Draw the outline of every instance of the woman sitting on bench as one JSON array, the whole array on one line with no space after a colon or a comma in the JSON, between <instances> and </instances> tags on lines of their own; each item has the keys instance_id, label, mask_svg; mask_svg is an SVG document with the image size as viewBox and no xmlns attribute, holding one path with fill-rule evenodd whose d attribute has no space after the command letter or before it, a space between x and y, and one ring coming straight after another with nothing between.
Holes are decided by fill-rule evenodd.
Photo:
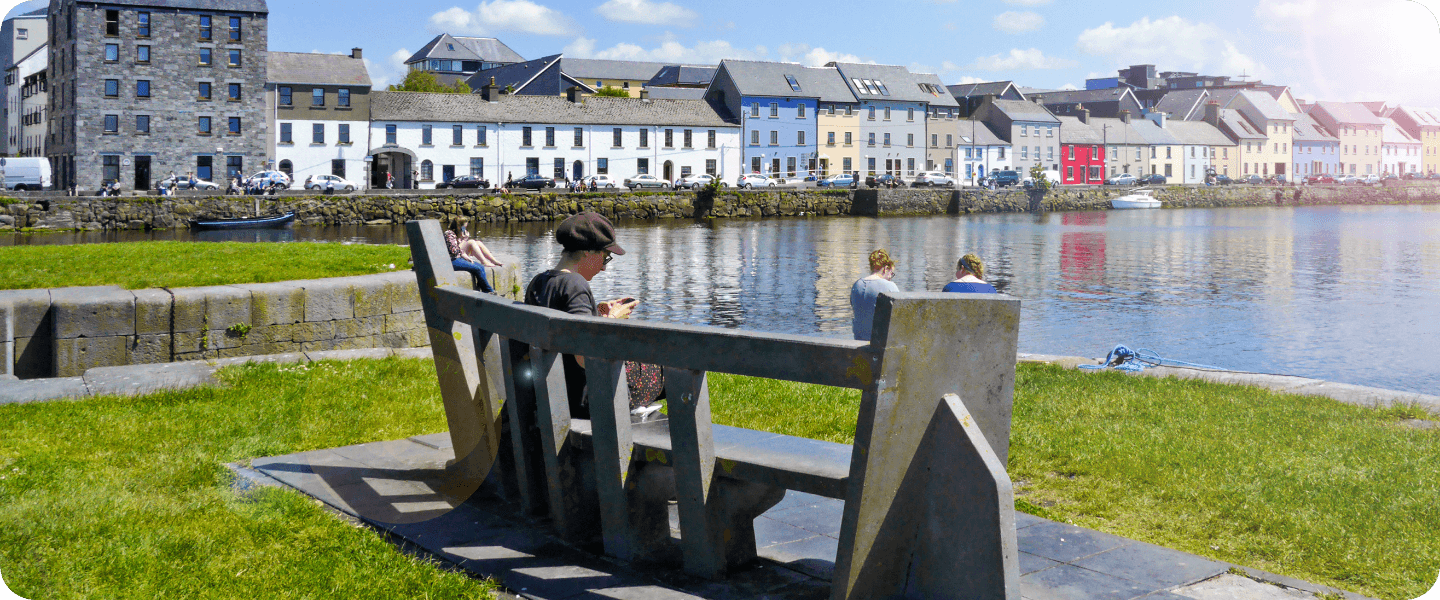
<instances>
[{"instance_id":1,"label":"woman sitting on bench","mask_svg":"<svg viewBox=\"0 0 1440 600\"><path fill-rule=\"evenodd\" d=\"M494 293L494 288L488 281L485 266L501 266L481 243L470 238L468 231L468 218L462 216L452 219L449 230L444 233L447 248L454 270L471 273L477 290L487 293Z\"/></svg>"}]
</instances>

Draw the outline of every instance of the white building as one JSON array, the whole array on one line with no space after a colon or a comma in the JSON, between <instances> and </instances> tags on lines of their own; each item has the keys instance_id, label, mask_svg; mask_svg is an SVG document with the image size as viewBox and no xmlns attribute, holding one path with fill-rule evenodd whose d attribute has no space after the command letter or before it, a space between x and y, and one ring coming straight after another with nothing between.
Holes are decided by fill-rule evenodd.
<instances>
[{"instance_id":1,"label":"white building","mask_svg":"<svg viewBox=\"0 0 1440 600\"><path fill-rule=\"evenodd\" d=\"M10 155L19 156L45 156L45 143L48 126L46 117L48 102L48 44L42 44L27 56L21 58L5 72L6 146Z\"/></svg>"},{"instance_id":2,"label":"white building","mask_svg":"<svg viewBox=\"0 0 1440 600\"><path fill-rule=\"evenodd\" d=\"M565 97L504 95L486 85L478 94L462 95L397 92L372 93L372 157L377 181L384 181L386 172L393 174L398 188L409 184L411 174L418 171L418 188L432 188L452 177L469 174L482 177L497 185L533 172L565 181L603 173L618 181L645 172L670 182L692 173L713 173L732 183L739 174L739 126L704 100L653 100L646 98L586 97L574 92Z\"/></svg>"},{"instance_id":3,"label":"white building","mask_svg":"<svg viewBox=\"0 0 1440 600\"><path fill-rule=\"evenodd\" d=\"M270 121L269 159L276 169L289 173L296 187L303 185L307 178L320 175L338 175L365 188L365 161L371 144L369 123L371 84L361 50L357 48L350 55L268 52L266 100ZM223 97L237 91L228 87L224 90L209 90L211 94Z\"/></svg>"},{"instance_id":4,"label":"white building","mask_svg":"<svg viewBox=\"0 0 1440 600\"><path fill-rule=\"evenodd\" d=\"M20 63L47 45L48 37L46 18L49 8L40 8L5 19L0 25L0 69L5 70L5 87L0 89L5 94L0 100L0 108L3 115L5 135L0 140L0 156L19 155L21 138L21 114L12 108L19 103L19 94L24 86L23 77L13 70ZM43 72L48 58L46 50L38 53L43 56L39 71ZM25 100L27 105L38 100L34 95ZM42 122L45 114L42 110L41 117Z\"/></svg>"},{"instance_id":5,"label":"white building","mask_svg":"<svg viewBox=\"0 0 1440 600\"><path fill-rule=\"evenodd\" d=\"M1382 174L1402 175L1408 173L1423 173L1422 166L1424 157L1422 141L1413 137L1397 124L1393 119L1381 117L1384 124L1382 135Z\"/></svg>"},{"instance_id":6,"label":"white building","mask_svg":"<svg viewBox=\"0 0 1440 600\"><path fill-rule=\"evenodd\" d=\"M1009 170L1011 166L1010 145L994 133L984 122L967 119L957 120L956 162L960 167L956 177L961 186L974 186L980 178L999 170Z\"/></svg>"}]
</instances>

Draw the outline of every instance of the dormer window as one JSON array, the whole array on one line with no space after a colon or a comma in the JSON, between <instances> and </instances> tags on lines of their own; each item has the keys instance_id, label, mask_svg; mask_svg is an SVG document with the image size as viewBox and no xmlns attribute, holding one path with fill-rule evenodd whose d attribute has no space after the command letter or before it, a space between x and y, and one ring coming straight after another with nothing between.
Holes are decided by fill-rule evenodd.
<instances>
[{"instance_id":1,"label":"dormer window","mask_svg":"<svg viewBox=\"0 0 1440 600\"><path fill-rule=\"evenodd\" d=\"M867 92L866 87L862 83L860 79L856 78L852 78L853 85L860 94L866 94Z\"/></svg>"},{"instance_id":2,"label":"dormer window","mask_svg":"<svg viewBox=\"0 0 1440 600\"><path fill-rule=\"evenodd\" d=\"M875 80L875 84L879 89L881 94L885 96L889 96L890 92L883 82L879 80Z\"/></svg>"},{"instance_id":3,"label":"dormer window","mask_svg":"<svg viewBox=\"0 0 1440 600\"><path fill-rule=\"evenodd\" d=\"M453 51L454 51L454 47L453 44L448 44L447 42L447 46L448 50Z\"/></svg>"},{"instance_id":4,"label":"dormer window","mask_svg":"<svg viewBox=\"0 0 1440 600\"><path fill-rule=\"evenodd\" d=\"M792 91L799 92L801 91L801 87L796 78L792 75L786 74L785 78L792 90Z\"/></svg>"}]
</instances>

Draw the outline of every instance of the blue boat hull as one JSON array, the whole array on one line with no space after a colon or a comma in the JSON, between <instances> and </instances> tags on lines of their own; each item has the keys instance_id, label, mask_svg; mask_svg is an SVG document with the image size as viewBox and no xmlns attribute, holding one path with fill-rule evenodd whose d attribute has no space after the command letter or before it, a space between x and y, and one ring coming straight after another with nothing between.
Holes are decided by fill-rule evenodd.
<instances>
[{"instance_id":1,"label":"blue boat hull","mask_svg":"<svg viewBox=\"0 0 1440 600\"><path fill-rule=\"evenodd\" d=\"M282 228L291 225L295 218L295 212L289 212L283 215L268 217L225 219L195 220L191 221L191 227L198 230L221 230Z\"/></svg>"}]
</instances>

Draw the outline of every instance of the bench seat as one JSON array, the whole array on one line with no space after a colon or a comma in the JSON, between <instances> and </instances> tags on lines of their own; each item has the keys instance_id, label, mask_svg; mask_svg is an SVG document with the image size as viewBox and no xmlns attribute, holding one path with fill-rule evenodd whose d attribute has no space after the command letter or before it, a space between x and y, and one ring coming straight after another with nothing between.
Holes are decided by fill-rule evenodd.
<instances>
[{"instance_id":1,"label":"bench seat","mask_svg":"<svg viewBox=\"0 0 1440 600\"><path fill-rule=\"evenodd\" d=\"M852 446L830 442L720 425L712 425L717 475L761 483L835 499L845 500L851 463ZM631 425L636 459L673 464L669 420L662 420ZM572 442L582 449L590 450L591 421L573 418L571 429Z\"/></svg>"}]
</instances>

